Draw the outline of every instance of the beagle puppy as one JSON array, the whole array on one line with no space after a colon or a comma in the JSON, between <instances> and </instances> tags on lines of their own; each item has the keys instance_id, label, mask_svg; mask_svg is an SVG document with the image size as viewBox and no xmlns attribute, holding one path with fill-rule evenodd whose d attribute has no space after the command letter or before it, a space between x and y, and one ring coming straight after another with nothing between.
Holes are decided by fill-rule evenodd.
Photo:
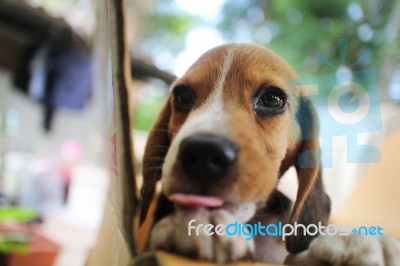
<instances>
[{"instance_id":1,"label":"beagle puppy","mask_svg":"<svg viewBox=\"0 0 400 266\"><path fill-rule=\"evenodd\" d=\"M222 263L244 259L267 262L282 263L289 254L303 254L318 235L307 235L300 229L297 235L290 235L283 241L278 237L256 235L249 241L245 235L227 235L207 234L207 230L189 230L189 225L210 224L214 225L235 223L266 224L282 222L292 224L317 224L326 225L330 214L330 199L324 191L321 171L318 135L318 120L312 104L306 97L294 71L283 59L264 47L251 44L230 44L217 47L205 53L190 67L184 75L172 84L170 95L150 133L143 161L143 176L141 221L145 219L151 202L155 194L156 183L161 180L162 191L158 197L150 243L151 247L188 256ZM292 166L297 170L298 180L297 198L293 204L276 188L281 176ZM287 262L296 261L296 257L290 256Z\"/></svg>"}]
</instances>

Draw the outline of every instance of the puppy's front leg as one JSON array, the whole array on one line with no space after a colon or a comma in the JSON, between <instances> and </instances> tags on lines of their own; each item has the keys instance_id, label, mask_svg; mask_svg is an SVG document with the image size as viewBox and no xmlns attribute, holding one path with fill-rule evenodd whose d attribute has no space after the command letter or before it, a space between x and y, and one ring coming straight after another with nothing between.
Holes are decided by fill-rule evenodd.
<instances>
[{"instance_id":1,"label":"puppy's front leg","mask_svg":"<svg viewBox=\"0 0 400 266\"><path fill-rule=\"evenodd\" d=\"M215 261L221 263L234 261L251 258L254 251L254 244L252 240L246 240L246 236L242 235L229 236L224 232L221 225L219 229L215 226L219 224L227 225L236 222L236 218L227 211L222 209L209 210L204 208L186 208L184 209L179 209L174 213L166 217L156 224L152 232L151 239L151 245L153 249L167 251L187 256L193 258ZM217 233L216 230L223 233Z\"/></svg>"},{"instance_id":2,"label":"puppy's front leg","mask_svg":"<svg viewBox=\"0 0 400 266\"><path fill-rule=\"evenodd\" d=\"M366 236L352 235L342 236L336 235L334 236L320 236L311 243L308 250L299 254L291 254L286 258L285 263L292 265L319 266L326 265L331 265L338 266L343 265L356 266L360 265L371 266L396 266L400 265L400 242L392 237L388 236Z\"/></svg>"}]
</instances>

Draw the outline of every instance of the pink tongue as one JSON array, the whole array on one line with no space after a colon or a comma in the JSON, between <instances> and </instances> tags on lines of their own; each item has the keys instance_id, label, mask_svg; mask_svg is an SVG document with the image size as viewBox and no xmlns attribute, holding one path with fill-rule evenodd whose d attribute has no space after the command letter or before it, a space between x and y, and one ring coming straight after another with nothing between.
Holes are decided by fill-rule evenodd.
<instances>
[{"instance_id":1,"label":"pink tongue","mask_svg":"<svg viewBox=\"0 0 400 266\"><path fill-rule=\"evenodd\" d=\"M218 207L222 206L224 202L221 198L210 196L203 196L186 194L182 194L176 193L178 194L172 194L169 198L170 201L178 205L189 207Z\"/></svg>"}]
</instances>

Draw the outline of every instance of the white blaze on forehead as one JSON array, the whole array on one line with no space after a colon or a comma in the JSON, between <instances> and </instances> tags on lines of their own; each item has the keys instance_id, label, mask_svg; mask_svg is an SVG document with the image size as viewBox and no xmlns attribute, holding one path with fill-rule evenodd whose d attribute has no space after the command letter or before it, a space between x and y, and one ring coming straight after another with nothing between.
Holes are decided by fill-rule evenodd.
<instances>
[{"instance_id":1,"label":"white blaze on forehead","mask_svg":"<svg viewBox=\"0 0 400 266\"><path fill-rule=\"evenodd\" d=\"M212 97L217 100L222 102L222 95L223 89L225 82L226 77L230 69L231 64L232 62L233 54L233 50L232 48L228 50L226 55L225 56L224 63L222 67L221 73L219 77L215 87L213 91Z\"/></svg>"},{"instance_id":2,"label":"white blaze on forehead","mask_svg":"<svg viewBox=\"0 0 400 266\"><path fill-rule=\"evenodd\" d=\"M199 133L211 133L228 135L227 131L229 129L224 126L223 102L222 98L225 81L231 65L233 57L233 49L230 49L226 52L219 76L217 80L216 84L208 98L201 107L191 112L185 122L172 142L169 150L166 156L163 168L163 175L162 179L171 176L172 168L177 157L179 148L181 141L190 136Z\"/></svg>"}]
</instances>

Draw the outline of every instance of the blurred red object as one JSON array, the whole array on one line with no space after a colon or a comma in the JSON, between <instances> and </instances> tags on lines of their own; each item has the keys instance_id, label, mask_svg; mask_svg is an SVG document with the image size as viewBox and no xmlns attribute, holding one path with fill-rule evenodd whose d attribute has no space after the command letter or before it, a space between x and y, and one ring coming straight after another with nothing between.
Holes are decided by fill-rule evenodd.
<instances>
[{"instance_id":1,"label":"blurred red object","mask_svg":"<svg viewBox=\"0 0 400 266\"><path fill-rule=\"evenodd\" d=\"M28 241L29 252L26 254L11 253L9 254L2 254L1 259L1 265L14 266L50 266L54 265L55 261L60 250L60 246L54 242L47 238L41 233L40 226L38 225L12 224L0 224L0 234L6 234L8 235L13 233L17 234L21 234L25 233L29 236Z\"/></svg>"}]
</instances>

